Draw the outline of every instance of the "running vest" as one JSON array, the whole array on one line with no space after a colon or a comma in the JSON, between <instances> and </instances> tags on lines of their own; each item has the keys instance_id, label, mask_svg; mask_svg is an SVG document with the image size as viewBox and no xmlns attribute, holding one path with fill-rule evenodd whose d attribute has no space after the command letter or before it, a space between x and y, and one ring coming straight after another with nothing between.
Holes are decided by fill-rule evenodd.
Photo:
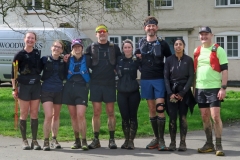
<instances>
[{"instance_id":1,"label":"running vest","mask_svg":"<svg viewBox=\"0 0 240 160\"><path fill-rule=\"evenodd\" d=\"M67 79L70 79L72 75L77 74L81 74L84 79L87 83L90 81L90 77L86 63L86 59L85 55L83 55L82 60L79 62L74 62L74 57L70 57L69 66L68 72ZM74 71L76 65L79 65L79 71L77 72Z\"/></svg>"},{"instance_id":2,"label":"running vest","mask_svg":"<svg viewBox=\"0 0 240 160\"><path fill-rule=\"evenodd\" d=\"M92 65L95 66L98 64L99 60L99 43L92 43L91 48L92 56L91 54L92 58ZM109 46L107 51L108 57L108 61L109 59L110 64L115 65L116 61L116 59L114 45L113 43L109 42Z\"/></svg>"},{"instance_id":3,"label":"running vest","mask_svg":"<svg viewBox=\"0 0 240 160\"><path fill-rule=\"evenodd\" d=\"M219 60L217 56L217 49L219 46L218 44L214 44L213 48L212 46L212 51L210 57L210 64L213 70L218 71L216 72L221 72L221 70ZM201 46L198 46L195 52L194 53L194 71L196 74L198 63L198 58L200 54Z\"/></svg>"},{"instance_id":4,"label":"running vest","mask_svg":"<svg viewBox=\"0 0 240 160\"><path fill-rule=\"evenodd\" d=\"M148 47L148 43L146 37L144 38L142 38L139 43L139 46L141 54L152 54L157 57L161 57L162 55L161 50L161 46L160 41L161 43L162 39L161 37L157 37L157 41L154 43L153 44L153 45L150 51L147 49L149 49Z\"/></svg>"},{"instance_id":5,"label":"running vest","mask_svg":"<svg viewBox=\"0 0 240 160\"><path fill-rule=\"evenodd\" d=\"M127 71L133 79L136 79L137 77L137 72L134 71L134 66L135 60L131 59L130 61L125 61L125 59L127 59L123 54L118 62L117 73L119 77L122 77L124 73L124 71ZM126 66L127 65L123 65L126 63L130 64Z\"/></svg>"},{"instance_id":6,"label":"running vest","mask_svg":"<svg viewBox=\"0 0 240 160\"><path fill-rule=\"evenodd\" d=\"M41 51L37 50L38 49L33 49L32 54L34 55L29 56L29 54L24 54L23 62L19 67L19 71L20 75L38 74L40 74L41 73L40 64Z\"/></svg>"},{"instance_id":7,"label":"running vest","mask_svg":"<svg viewBox=\"0 0 240 160\"><path fill-rule=\"evenodd\" d=\"M50 56L47 56L47 61L45 65L44 64L43 72L41 80L43 80L43 81L49 78L53 74L54 70L54 66L53 61ZM64 80L64 62L62 58L61 60L60 58L59 63L58 72L57 70L60 79L63 80Z\"/></svg>"}]
</instances>

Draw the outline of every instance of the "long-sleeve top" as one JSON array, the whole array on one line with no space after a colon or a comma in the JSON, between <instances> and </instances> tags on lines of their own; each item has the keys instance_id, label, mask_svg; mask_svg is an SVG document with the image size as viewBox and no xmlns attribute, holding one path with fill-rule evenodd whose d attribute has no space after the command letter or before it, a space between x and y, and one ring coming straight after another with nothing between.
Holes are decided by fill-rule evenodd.
<instances>
[{"instance_id":1,"label":"long-sleeve top","mask_svg":"<svg viewBox=\"0 0 240 160\"><path fill-rule=\"evenodd\" d=\"M164 74L165 84L168 95L173 94L172 87L174 83L178 83L184 85L183 89L181 91L180 90L178 94L183 97L185 94L190 88L192 84L194 77L194 71L193 60L191 57L184 54L183 55L180 59L174 54L166 59L165 65L164 68Z\"/></svg>"}]
</instances>

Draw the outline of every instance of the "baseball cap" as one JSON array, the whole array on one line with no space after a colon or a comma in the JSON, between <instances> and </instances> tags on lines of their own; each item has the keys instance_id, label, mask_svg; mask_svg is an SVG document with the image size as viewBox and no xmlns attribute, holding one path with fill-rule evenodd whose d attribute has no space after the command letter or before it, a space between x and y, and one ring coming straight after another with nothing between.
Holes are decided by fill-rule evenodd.
<instances>
[{"instance_id":1,"label":"baseball cap","mask_svg":"<svg viewBox=\"0 0 240 160\"><path fill-rule=\"evenodd\" d=\"M211 29L209 28L211 27L206 26L205 27L201 27L199 31L199 33L203 32L212 33Z\"/></svg>"},{"instance_id":2,"label":"baseball cap","mask_svg":"<svg viewBox=\"0 0 240 160\"><path fill-rule=\"evenodd\" d=\"M71 49L72 49L74 45L78 44L82 46L83 49L83 43L82 45L81 39L74 39L73 41L72 39Z\"/></svg>"}]
</instances>

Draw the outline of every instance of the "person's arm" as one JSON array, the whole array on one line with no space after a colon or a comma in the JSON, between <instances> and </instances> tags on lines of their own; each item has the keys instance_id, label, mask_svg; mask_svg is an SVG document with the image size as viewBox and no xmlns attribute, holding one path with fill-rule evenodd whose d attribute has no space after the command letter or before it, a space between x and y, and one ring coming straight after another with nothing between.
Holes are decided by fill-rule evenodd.
<instances>
[{"instance_id":1,"label":"person's arm","mask_svg":"<svg viewBox=\"0 0 240 160\"><path fill-rule=\"evenodd\" d=\"M14 67L12 62L11 78L12 86L12 94L15 99L16 99L18 95L16 93L18 92L14 92L17 90L16 86L17 88L16 83L16 81L14 75ZM18 62L18 69L21 63L21 57L19 52L14 56L13 61L15 64L17 60ZM18 70L17 73L18 75Z\"/></svg>"},{"instance_id":2,"label":"person's arm","mask_svg":"<svg viewBox=\"0 0 240 160\"><path fill-rule=\"evenodd\" d=\"M170 60L171 59L167 58L164 65L164 78L166 90L168 95L171 95L172 93L172 91L170 85L170 62L169 64Z\"/></svg>"},{"instance_id":3,"label":"person's arm","mask_svg":"<svg viewBox=\"0 0 240 160\"><path fill-rule=\"evenodd\" d=\"M188 62L189 65L188 65L186 69L188 69L188 72L189 76L187 82L184 87L183 90L178 93L182 98L190 88L192 85L194 78L194 67L192 58L190 58Z\"/></svg>"},{"instance_id":4,"label":"person's arm","mask_svg":"<svg viewBox=\"0 0 240 160\"><path fill-rule=\"evenodd\" d=\"M163 54L165 57L166 58L172 55L170 48L166 41L162 41L164 42L163 47L164 51L163 49ZM161 42L160 41L160 43L161 43Z\"/></svg>"}]
</instances>

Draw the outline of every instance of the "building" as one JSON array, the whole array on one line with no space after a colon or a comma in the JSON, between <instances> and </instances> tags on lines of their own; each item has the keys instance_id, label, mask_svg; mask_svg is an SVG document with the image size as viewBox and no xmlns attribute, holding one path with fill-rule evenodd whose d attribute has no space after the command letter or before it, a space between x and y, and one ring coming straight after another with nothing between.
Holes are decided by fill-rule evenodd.
<instances>
[{"instance_id":1,"label":"building","mask_svg":"<svg viewBox=\"0 0 240 160\"><path fill-rule=\"evenodd\" d=\"M181 37L185 40L186 44L185 50L188 55L193 56L193 51L200 43L198 36L198 31L201 26L208 26L212 29L214 36L213 40L221 45L225 50L227 54L229 62L229 85L236 86L240 86L240 73L238 70L240 59L240 17L238 16L240 13L240 0L101 0L97 1L93 0L84 5L90 7L94 14L90 15L80 12L78 16L84 15L80 23L76 20L70 17L66 18L67 17L58 18L50 23L45 22L44 26L49 27L58 27L63 23L74 21L78 24L80 29L95 42L96 39L94 30L97 25L103 23L108 26L110 35L109 40L121 46L122 41L127 38L132 39L135 44L137 45L139 39L145 35L143 28L143 21L145 17L147 17L149 12L159 20L159 28L158 35L160 36L168 42L173 51L173 47L172 43L175 37ZM34 12L31 14L23 14L24 16L20 18L13 15L9 17L10 21L21 26L27 22L29 23L31 27L39 27L43 25L43 21L47 21L47 18L41 15L42 21L38 20L36 20L37 16ZM31 6L38 6L38 11L45 13L45 12L42 8L54 7L47 3L51 0L32 0L27 2L30 3L29 11L32 9Z\"/></svg>"}]
</instances>

